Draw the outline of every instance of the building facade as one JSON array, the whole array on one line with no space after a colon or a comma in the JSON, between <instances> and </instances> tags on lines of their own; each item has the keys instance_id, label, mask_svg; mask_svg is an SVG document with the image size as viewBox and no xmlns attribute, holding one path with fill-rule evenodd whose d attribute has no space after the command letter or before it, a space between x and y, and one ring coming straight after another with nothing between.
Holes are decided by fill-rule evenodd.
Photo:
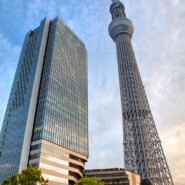
<instances>
[{"instance_id":1,"label":"building facade","mask_svg":"<svg viewBox=\"0 0 185 185\"><path fill-rule=\"evenodd\" d=\"M112 184L123 185L140 185L141 182L140 177L140 176L132 172L126 170L122 168L109 168L105 169L99 169L85 170L85 174L84 175L90 178L92 177L96 177L101 179L105 184L106 185Z\"/></svg>"},{"instance_id":2,"label":"building facade","mask_svg":"<svg viewBox=\"0 0 185 185\"><path fill-rule=\"evenodd\" d=\"M0 137L0 183L6 177L18 172L27 167L28 163L38 167L43 170L43 176L49 179L50 184L72 184L81 177L84 168L84 164L87 160L88 156L88 104L87 69L87 53L84 43L66 26L64 22L58 17L53 20L46 18L42 21L39 27L32 31L30 31L26 34L19 61L13 83L4 119Z\"/></svg>"},{"instance_id":3,"label":"building facade","mask_svg":"<svg viewBox=\"0 0 185 185\"><path fill-rule=\"evenodd\" d=\"M149 179L153 184L158 185L173 185L173 182L167 163L158 134L152 115L145 92L136 61L134 52L132 47L131 40L133 34L134 28L132 22L127 18L126 18L124 6L119 0L112 0L110 11L112 15L112 21L109 26L109 33L111 37L116 44L117 52L118 67L120 88L122 111L124 139L124 160L125 168L135 172L140 175L142 179Z\"/></svg>"}]
</instances>

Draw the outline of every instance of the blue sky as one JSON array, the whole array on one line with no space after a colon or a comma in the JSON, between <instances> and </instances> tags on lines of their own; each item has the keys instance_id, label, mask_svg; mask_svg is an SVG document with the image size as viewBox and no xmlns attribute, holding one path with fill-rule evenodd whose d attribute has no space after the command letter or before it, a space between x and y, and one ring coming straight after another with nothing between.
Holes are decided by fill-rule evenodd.
<instances>
[{"instance_id":1,"label":"blue sky","mask_svg":"<svg viewBox=\"0 0 185 185\"><path fill-rule=\"evenodd\" d=\"M52 19L58 16L81 38L86 45L88 53L89 103L89 131L90 153L89 161L86 165L87 168L123 167L122 130L121 110L119 88L117 65L115 44L108 35L108 26L111 20L109 9L112 0L26 0L0 0L0 106L0 128L2 123L12 83L24 37L26 32L39 26L41 20L46 16ZM124 0L127 15L133 22L135 29L132 41L138 64L149 101L156 124L174 181L176 185L182 185L185 180L185 134L185 52L185 0L131 0Z\"/></svg>"}]
</instances>

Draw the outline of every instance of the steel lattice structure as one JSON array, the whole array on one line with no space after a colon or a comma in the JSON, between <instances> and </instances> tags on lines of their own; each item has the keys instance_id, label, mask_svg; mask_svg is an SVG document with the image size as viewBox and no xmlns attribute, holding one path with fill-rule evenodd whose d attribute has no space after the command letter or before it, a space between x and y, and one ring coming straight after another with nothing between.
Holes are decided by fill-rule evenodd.
<instances>
[{"instance_id":1,"label":"steel lattice structure","mask_svg":"<svg viewBox=\"0 0 185 185\"><path fill-rule=\"evenodd\" d=\"M109 33L112 39L115 41L117 49L117 54L119 77L122 109L124 140L124 158L125 168L133 171L139 174L142 179L148 179L155 185L174 185L167 163L153 118L145 92L138 68L131 42L131 40L134 29L132 22L126 18L124 6L119 0L112 0L112 4L110 8L110 11L112 15L112 21L109 26Z\"/></svg>"}]
</instances>

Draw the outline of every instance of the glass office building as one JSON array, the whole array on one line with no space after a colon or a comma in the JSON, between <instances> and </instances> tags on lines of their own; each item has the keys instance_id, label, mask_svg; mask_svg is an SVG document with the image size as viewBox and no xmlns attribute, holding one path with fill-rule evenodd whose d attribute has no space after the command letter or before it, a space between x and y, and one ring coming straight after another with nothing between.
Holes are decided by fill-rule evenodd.
<instances>
[{"instance_id":1,"label":"glass office building","mask_svg":"<svg viewBox=\"0 0 185 185\"><path fill-rule=\"evenodd\" d=\"M0 137L0 183L6 177L18 172L21 172L23 168L26 168L29 163L42 169L43 176L49 179L50 184L72 184L83 175L84 165L88 157L88 103L87 80L87 52L83 43L65 24L61 19L57 17L52 21L46 18L41 22L40 26L33 31L29 31L26 35L13 83L3 124Z\"/></svg>"}]
</instances>

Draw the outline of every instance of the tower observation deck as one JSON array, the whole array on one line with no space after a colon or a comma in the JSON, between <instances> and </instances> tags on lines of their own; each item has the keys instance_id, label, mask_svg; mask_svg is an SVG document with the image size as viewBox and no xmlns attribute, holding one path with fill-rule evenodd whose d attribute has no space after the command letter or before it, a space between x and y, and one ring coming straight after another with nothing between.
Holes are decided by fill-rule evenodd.
<instances>
[{"instance_id":1,"label":"tower observation deck","mask_svg":"<svg viewBox=\"0 0 185 185\"><path fill-rule=\"evenodd\" d=\"M125 10L123 3L118 0L112 0L112 3L110 7L110 11L112 15L112 21L109 26L109 33L111 37L116 44L120 88L122 111L123 126L124 146L124 164L126 169L133 171L139 174L142 179L148 179L155 185L174 185L168 166L154 121L145 92L137 64L131 41L134 29L132 22L126 17Z\"/></svg>"}]
</instances>

